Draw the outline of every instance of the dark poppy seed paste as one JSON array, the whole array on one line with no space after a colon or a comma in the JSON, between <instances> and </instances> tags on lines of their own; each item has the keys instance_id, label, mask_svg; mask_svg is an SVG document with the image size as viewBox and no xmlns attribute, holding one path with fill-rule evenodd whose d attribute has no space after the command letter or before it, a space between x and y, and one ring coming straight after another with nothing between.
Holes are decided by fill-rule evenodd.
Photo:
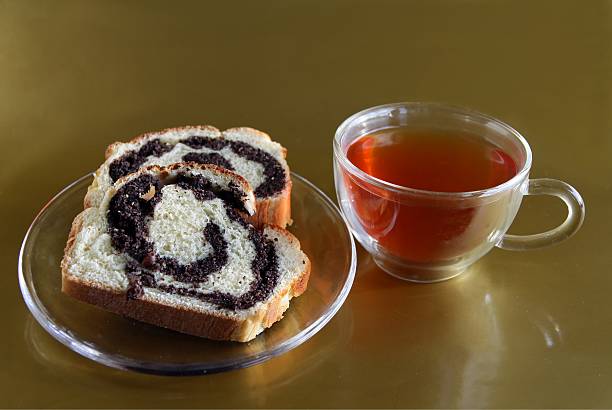
<instances>
[{"instance_id":1,"label":"dark poppy seed paste","mask_svg":"<svg viewBox=\"0 0 612 410\"><path fill-rule=\"evenodd\" d=\"M283 167L274 156L260 149L242 141L227 140L223 138L214 138L199 136L190 136L179 142L193 149L208 148L219 153L188 153L183 156L181 160L207 164L214 164L232 170L234 169L228 159L223 156L222 149L229 147L233 153L247 160L259 163L263 168L264 180L254 191L256 198L264 198L273 196L284 189L287 176ZM109 167L109 174L113 182L124 176L136 171L147 161L152 157L159 157L172 150L174 145L163 143L156 139L147 143L137 150L128 152L111 163Z\"/></svg>"},{"instance_id":2,"label":"dark poppy seed paste","mask_svg":"<svg viewBox=\"0 0 612 410\"><path fill-rule=\"evenodd\" d=\"M146 174L133 179L122 186L110 201L107 217L112 247L127 256L126 273L129 282L127 294L128 299L135 299L142 296L145 288L154 288L168 293L191 297L210 303L220 308L232 310L247 309L268 298L278 281L278 257L272 242L265 237L251 225L247 223L236 209L240 201L240 192L237 187L232 187L228 190L214 192L211 183L206 178L197 175L179 174L173 182L163 183L154 175ZM204 228L202 233L206 243L210 244L212 251L205 257L185 265L173 258L156 254L149 236L149 222L155 215L155 207L162 199L162 186L176 184L183 189L192 191L196 199L203 202L218 198L223 199L227 216L248 231L248 237L255 249L255 256L251 264L251 273L253 277L248 291L239 296L217 291L206 293L196 288L197 284L204 282L212 273L219 272L228 262L228 244L223 236L221 227L213 222L209 222ZM154 270L170 276L177 282L193 286L181 287L158 282L153 275ZM155 193L151 198L146 195L153 188Z\"/></svg>"}]
</instances>

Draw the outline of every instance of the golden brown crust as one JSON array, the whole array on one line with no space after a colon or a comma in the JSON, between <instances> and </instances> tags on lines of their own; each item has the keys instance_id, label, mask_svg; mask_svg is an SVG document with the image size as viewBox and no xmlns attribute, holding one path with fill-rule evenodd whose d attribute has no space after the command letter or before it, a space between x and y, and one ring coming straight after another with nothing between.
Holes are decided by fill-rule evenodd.
<instances>
[{"instance_id":1,"label":"golden brown crust","mask_svg":"<svg viewBox=\"0 0 612 410\"><path fill-rule=\"evenodd\" d=\"M256 212L253 216L249 218L249 223L250 222L257 227L261 227L266 224L275 225L284 228L291 223L291 180L280 194L271 198L259 199L256 198Z\"/></svg>"},{"instance_id":2,"label":"golden brown crust","mask_svg":"<svg viewBox=\"0 0 612 410\"><path fill-rule=\"evenodd\" d=\"M105 151L104 159L106 160L112 156L112 155L116 150L119 145L123 143L121 142L117 141L108 145Z\"/></svg>"},{"instance_id":3,"label":"golden brown crust","mask_svg":"<svg viewBox=\"0 0 612 410\"><path fill-rule=\"evenodd\" d=\"M292 284L293 297L297 297L301 295L305 292L307 288L311 270L311 264L310 260L306 257L305 264L305 269L301 276Z\"/></svg>"},{"instance_id":4,"label":"golden brown crust","mask_svg":"<svg viewBox=\"0 0 612 410\"><path fill-rule=\"evenodd\" d=\"M62 263L62 291L76 299L131 318L184 333L216 340L230 340L244 342L251 340L255 337L264 329L281 320L285 311L289 305L289 299L300 295L306 288L310 272L310 262L307 260L302 273L296 278L292 284L277 295L248 318L241 320L211 314L183 308L170 306L143 299L128 300L123 293L97 287L79 280L68 274L64 263Z\"/></svg>"},{"instance_id":5,"label":"golden brown crust","mask_svg":"<svg viewBox=\"0 0 612 410\"><path fill-rule=\"evenodd\" d=\"M217 340L234 340L240 337L240 322L224 317L203 314L199 312L160 304L143 299L127 300L125 293L119 293L106 289L99 288L77 280L73 277L64 274L62 278L62 291L78 300L95 305L111 312L124 315L151 324L168 328L185 333Z\"/></svg>"}]
</instances>

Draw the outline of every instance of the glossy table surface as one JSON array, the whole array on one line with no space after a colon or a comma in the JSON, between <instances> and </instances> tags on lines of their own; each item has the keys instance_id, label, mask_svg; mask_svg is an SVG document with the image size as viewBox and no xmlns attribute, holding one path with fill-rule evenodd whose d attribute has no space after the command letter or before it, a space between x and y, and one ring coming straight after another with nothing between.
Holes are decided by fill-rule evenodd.
<instances>
[{"instance_id":1,"label":"glossy table surface","mask_svg":"<svg viewBox=\"0 0 612 410\"><path fill-rule=\"evenodd\" d=\"M0 205L3 215L0 282L3 340L0 346L0 407L612 407L612 251L609 244L612 225L612 5L609 1L329 1L218 2L94 1L0 1L0 138L4 153L0 168ZM588 215L579 234L556 247L530 252L492 251L460 278L434 285L412 285L386 276L361 249L354 290L336 317L308 342L285 355L248 369L207 376L176 378L143 375L109 369L76 355L46 334L28 313L17 287L17 254L25 231L39 209L63 186L97 167L107 144L147 131L185 124L212 124L222 128L246 124L267 131L288 148L291 168L334 196L330 143L336 127L346 116L365 107L396 101L441 101L475 108L510 123L527 137L535 154L532 176L564 179L584 195ZM530 233L555 226L565 216L562 202L547 198L526 198L511 233Z\"/></svg>"}]
</instances>

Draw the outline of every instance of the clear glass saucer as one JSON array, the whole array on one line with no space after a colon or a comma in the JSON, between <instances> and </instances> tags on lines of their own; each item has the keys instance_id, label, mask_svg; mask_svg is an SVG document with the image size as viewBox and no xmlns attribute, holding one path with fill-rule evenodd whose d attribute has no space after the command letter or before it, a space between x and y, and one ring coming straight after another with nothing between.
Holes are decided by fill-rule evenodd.
<instances>
[{"instance_id":1,"label":"clear glass saucer","mask_svg":"<svg viewBox=\"0 0 612 410\"><path fill-rule=\"evenodd\" d=\"M98 308L75 300L61 292L60 263L72 220L82 209L82 202L87 189L92 180L92 175L87 175L69 185L53 198L38 214L25 236L19 258L19 283L25 302L38 323L56 339L74 351L90 359L111 367L149 373L171 375L191 375L225 371L258 364L297 347L322 329L340 308L347 296L352 285L356 268L355 244L343 218L334 203L319 189L303 177L292 172L292 217L294 222L290 229L299 239L303 249L312 260L312 270L307 291L292 302L284 318L249 343L211 341L153 326L107 312Z\"/></svg>"}]
</instances>

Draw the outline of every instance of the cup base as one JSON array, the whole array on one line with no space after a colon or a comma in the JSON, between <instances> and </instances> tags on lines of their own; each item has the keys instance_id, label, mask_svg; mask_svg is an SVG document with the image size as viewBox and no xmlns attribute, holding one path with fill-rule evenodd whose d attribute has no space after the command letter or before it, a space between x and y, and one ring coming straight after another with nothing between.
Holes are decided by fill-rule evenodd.
<instances>
[{"instance_id":1,"label":"cup base","mask_svg":"<svg viewBox=\"0 0 612 410\"><path fill-rule=\"evenodd\" d=\"M391 276L398 279L411 282L424 284L429 283L435 283L448 280L458 276L467 270L467 266L461 266L438 268L422 267L395 262L374 257L374 261L378 267Z\"/></svg>"}]
</instances>

